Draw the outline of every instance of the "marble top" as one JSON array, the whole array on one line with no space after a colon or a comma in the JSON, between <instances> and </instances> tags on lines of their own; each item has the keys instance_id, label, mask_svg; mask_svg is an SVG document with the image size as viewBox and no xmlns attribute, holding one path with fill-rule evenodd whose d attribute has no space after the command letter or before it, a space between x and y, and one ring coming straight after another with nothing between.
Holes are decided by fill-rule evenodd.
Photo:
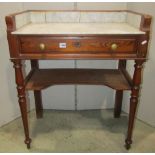
<instances>
[{"instance_id":1,"label":"marble top","mask_svg":"<svg viewBox=\"0 0 155 155\"><path fill-rule=\"evenodd\" d=\"M144 34L145 32L139 30L139 29L134 27L127 23L30 23L20 28L13 32L12 33L12 34L21 35L29 35L36 34L34 35L49 34Z\"/></svg>"}]
</instances>

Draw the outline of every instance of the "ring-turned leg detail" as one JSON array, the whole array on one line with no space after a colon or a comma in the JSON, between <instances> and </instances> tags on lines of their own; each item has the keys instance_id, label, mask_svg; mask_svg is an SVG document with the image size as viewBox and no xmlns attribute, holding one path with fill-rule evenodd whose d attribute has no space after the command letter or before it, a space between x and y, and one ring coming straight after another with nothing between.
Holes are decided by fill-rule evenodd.
<instances>
[{"instance_id":1,"label":"ring-turned leg detail","mask_svg":"<svg viewBox=\"0 0 155 155\"><path fill-rule=\"evenodd\" d=\"M25 141L24 141L27 146L27 148L30 148L31 138L30 140L29 133L28 124L27 111L27 107L25 93L25 88L23 75L22 71L22 67L21 60L12 60L13 64L14 62L15 73L17 88L18 96L18 100L21 112L22 119L24 128L25 136Z\"/></svg>"},{"instance_id":2,"label":"ring-turned leg detail","mask_svg":"<svg viewBox=\"0 0 155 155\"><path fill-rule=\"evenodd\" d=\"M134 65L135 69L133 79L133 85L131 94L130 103L129 117L128 128L127 137L125 141L125 145L126 149L129 149L131 147L132 141L132 135L134 123L135 115L137 107L139 94L139 90L141 82L141 71L143 66L142 65L144 61L137 60L136 62L135 60L135 67Z\"/></svg>"}]
</instances>

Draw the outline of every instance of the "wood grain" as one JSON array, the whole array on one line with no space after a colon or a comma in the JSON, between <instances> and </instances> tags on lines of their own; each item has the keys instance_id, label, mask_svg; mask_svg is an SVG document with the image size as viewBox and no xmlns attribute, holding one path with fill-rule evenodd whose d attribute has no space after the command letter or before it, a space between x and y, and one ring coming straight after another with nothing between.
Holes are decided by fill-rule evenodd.
<instances>
[{"instance_id":1,"label":"wood grain","mask_svg":"<svg viewBox=\"0 0 155 155\"><path fill-rule=\"evenodd\" d=\"M136 42L135 38L110 38L109 39L104 37L92 38L94 37L78 37L80 38L74 37L76 38L72 37L70 40L70 37L20 37L21 53L34 53L32 54L39 53L55 53L60 54L65 52L66 53L91 53L105 52L109 53L113 52L122 53L135 53L136 46ZM112 50L111 48L112 44L117 44L118 48L116 50ZM60 48L59 45L61 43L66 43L66 48ZM45 49L43 50L40 49L40 44L44 44L45 45Z\"/></svg>"},{"instance_id":2,"label":"wood grain","mask_svg":"<svg viewBox=\"0 0 155 155\"><path fill-rule=\"evenodd\" d=\"M16 30L15 17L18 13L6 16L7 34L8 41L9 45L10 57L14 64L19 101L23 122L25 134L25 142L28 148L30 148L31 139L29 137L29 132L28 127L26 105L25 90L33 90L36 92L35 95L36 101L40 104L36 106L38 111L38 116L42 109L41 101L41 97L40 90L48 87L53 85L62 84L83 84L104 85L117 90L116 92L115 111L115 116L119 117L121 109L122 97L123 90L131 90L130 108L129 115L129 119L127 137L125 141L127 150L129 149L132 142L132 137L135 114L138 102L139 88L141 81L141 74L142 66L143 62L147 59L147 53L149 39L151 20L151 16L130 11L126 10L106 10L98 11L97 12L128 12L135 14L141 15L141 19L140 30L145 32L145 34L139 35L45 35L25 35L19 36L13 35L10 33ZM99 59L120 60L119 69L113 69L109 70L105 69L39 69L37 65L36 61L42 59L55 59L81 59ZM24 80L22 70L21 61L26 59L32 61L32 69ZM135 60L135 67L134 76L131 78L125 68L125 60ZM62 42L67 42L69 48L65 49L59 49L57 44L61 41ZM44 43L46 46L45 51L41 51L38 47L39 43ZM114 51L111 50L110 47L112 43L118 43L118 48ZM97 11L95 10L81 10L79 11L93 12ZM29 11L25 11L20 13L35 11L31 10ZM147 44L142 44L145 40Z\"/></svg>"},{"instance_id":3,"label":"wood grain","mask_svg":"<svg viewBox=\"0 0 155 155\"><path fill-rule=\"evenodd\" d=\"M29 90L39 90L44 89L52 85L69 84L82 84L101 85L105 85L114 89L121 90L130 90L131 88L129 84L123 75L119 70L109 69L111 70L105 69L38 69L33 72L33 74L29 80L26 84L26 89Z\"/></svg>"}]
</instances>

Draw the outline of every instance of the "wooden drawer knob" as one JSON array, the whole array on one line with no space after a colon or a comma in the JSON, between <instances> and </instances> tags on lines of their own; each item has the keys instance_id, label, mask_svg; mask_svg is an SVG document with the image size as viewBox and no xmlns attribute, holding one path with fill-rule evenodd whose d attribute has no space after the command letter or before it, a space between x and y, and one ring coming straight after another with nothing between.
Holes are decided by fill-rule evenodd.
<instances>
[{"instance_id":1,"label":"wooden drawer knob","mask_svg":"<svg viewBox=\"0 0 155 155\"><path fill-rule=\"evenodd\" d=\"M111 50L116 50L118 47L119 46L115 43L114 42L111 46Z\"/></svg>"},{"instance_id":2,"label":"wooden drawer knob","mask_svg":"<svg viewBox=\"0 0 155 155\"><path fill-rule=\"evenodd\" d=\"M39 46L40 50L43 50L41 51L45 50L45 44L44 43L40 43Z\"/></svg>"}]
</instances>

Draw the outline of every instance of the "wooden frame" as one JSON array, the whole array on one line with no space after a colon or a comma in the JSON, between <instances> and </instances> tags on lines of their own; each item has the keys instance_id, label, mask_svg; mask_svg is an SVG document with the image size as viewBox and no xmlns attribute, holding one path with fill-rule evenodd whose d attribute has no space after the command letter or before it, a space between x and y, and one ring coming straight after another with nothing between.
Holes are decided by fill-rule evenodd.
<instances>
[{"instance_id":1,"label":"wooden frame","mask_svg":"<svg viewBox=\"0 0 155 155\"><path fill-rule=\"evenodd\" d=\"M81 35L49 35L43 36L41 35L36 37L42 37L46 43L47 37L52 39L57 38L65 39L69 38L72 40L78 40L82 41L84 37L88 39L95 39L97 42L101 39L118 40L119 39L129 39L131 38L135 40L135 45L133 53L128 53L125 46L123 48L125 53L118 53L120 52L112 53L104 52L102 53L97 50L93 53L91 52L91 48L89 48L88 52L84 54L79 52L66 53L63 51L59 53L58 52L52 53L48 50L45 54L35 53L22 53L21 38L28 37L29 41L33 41L35 35L22 36L18 35L13 35L10 33L16 30L15 16L28 11L25 11L20 13L12 14L6 17L7 31L7 36L9 45L10 55L11 60L14 64L19 103L21 111L23 122L25 134L25 142L30 149L31 140L29 136L28 124L26 106L25 90L34 90L35 101L36 105L36 112L37 118L41 118L43 113L43 109L41 97L41 89L42 89L54 84L63 84L67 83L74 84L103 84L108 86L116 90L115 106L114 111L114 117L120 117L122 103L123 91L127 89L132 91L131 92L129 119L127 137L125 143L126 149L130 148L132 141L132 136L135 114L138 101L138 98L141 81L141 74L142 66L146 59L150 28L151 20L151 16L138 13L132 11L124 10L116 10L115 12L127 12L139 15L141 16L140 30L145 32L145 34L139 35ZM117 70L79 70L81 69L73 70L66 70L62 69L58 71L59 70L43 70L39 69L38 59L100 59L119 60L119 65ZM32 69L25 79L24 79L22 71L22 67L21 62L26 59L31 61L31 65ZM126 70L126 60L135 60L135 68L133 78L131 78ZM49 79L47 76L51 74L61 74L64 78L56 79L57 78ZM113 80L103 79L109 74L113 76ZM88 80L87 81L80 77L80 73L84 73ZM94 78L89 80L89 75L93 72ZM70 78L66 78L66 74L70 74ZM114 12L113 10L105 11L106 12ZM41 72L45 72L44 76L42 76ZM99 75L104 77L102 79L99 78ZM44 82L39 78L41 75ZM73 10L62 10L65 11L75 11ZM142 44L143 40L147 43ZM87 10L86 12L93 11L91 10ZM86 11L84 10L76 10L79 11ZM104 12L102 11L95 11L98 12ZM46 9L41 11L47 11Z\"/></svg>"}]
</instances>

